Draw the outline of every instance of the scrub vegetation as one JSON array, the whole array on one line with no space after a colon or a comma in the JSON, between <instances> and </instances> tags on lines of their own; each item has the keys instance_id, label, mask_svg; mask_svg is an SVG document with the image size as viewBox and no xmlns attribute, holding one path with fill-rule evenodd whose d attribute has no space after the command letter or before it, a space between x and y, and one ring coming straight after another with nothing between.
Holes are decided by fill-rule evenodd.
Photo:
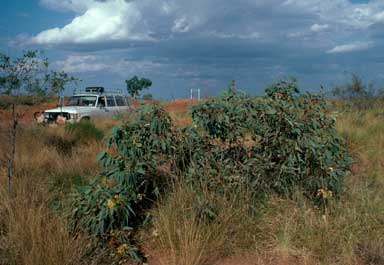
<instances>
[{"instance_id":1,"label":"scrub vegetation","mask_svg":"<svg viewBox=\"0 0 384 265\"><path fill-rule=\"evenodd\" d=\"M252 97L230 87L221 96L196 102L147 102L136 109L135 113L117 123L99 121L53 128L27 124L20 125L16 142L15 169L11 193L7 193L7 170L0 171L0 264L168 264L172 265L259 264L384 264L384 194L384 173L383 102L379 96L365 98L368 107L360 108L346 100L326 100L323 96L300 92L295 81L280 81L268 87L263 97ZM2 134L1 151L4 156L7 149L7 136ZM7 129L1 126L1 133L6 134Z\"/></svg>"}]
</instances>

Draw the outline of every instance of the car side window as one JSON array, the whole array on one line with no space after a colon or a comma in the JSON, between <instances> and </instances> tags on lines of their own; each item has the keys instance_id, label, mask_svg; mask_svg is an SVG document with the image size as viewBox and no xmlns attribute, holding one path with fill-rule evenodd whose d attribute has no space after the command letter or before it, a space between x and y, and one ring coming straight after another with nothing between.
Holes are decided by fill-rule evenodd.
<instances>
[{"instance_id":1,"label":"car side window","mask_svg":"<svg viewBox=\"0 0 384 265\"><path fill-rule=\"evenodd\" d=\"M105 103L105 97L100 97L98 98L98 102L97 106L100 107L105 107L106 106Z\"/></svg>"},{"instance_id":2,"label":"car side window","mask_svg":"<svg viewBox=\"0 0 384 265\"><path fill-rule=\"evenodd\" d=\"M122 96L117 96L115 97L117 105L118 106L125 106L125 104L124 100Z\"/></svg>"},{"instance_id":3,"label":"car side window","mask_svg":"<svg viewBox=\"0 0 384 265\"><path fill-rule=\"evenodd\" d=\"M114 96L107 96L107 103L108 107L115 107L116 105L115 101Z\"/></svg>"}]
</instances>

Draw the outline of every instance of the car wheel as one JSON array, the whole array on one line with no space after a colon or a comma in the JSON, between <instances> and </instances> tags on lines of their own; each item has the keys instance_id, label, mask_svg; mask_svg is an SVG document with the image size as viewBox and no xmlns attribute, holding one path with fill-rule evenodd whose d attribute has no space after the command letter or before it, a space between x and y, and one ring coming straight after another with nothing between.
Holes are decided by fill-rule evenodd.
<instances>
[{"instance_id":1,"label":"car wheel","mask_svg":"<svg viewBox=\"0 0 384 265\"><path fill-rule=\"evenodd\" d=\"M44 117L42 112L35 112L33 115L33 116L35 120L38 124L42 124L44 121Z\"/></svg>"},{"instance_id":2,"label":"car wheel","mask_svg":"<svg viewBox=\"0 0 384 265\"><path fill-rule=\"evenodd\" d=\"M90 117L82 117L80 120L80 122L89 122L90 121Z\"/></svg>"},{"instance_id":3,"label":"car wheel","mask_svg":"<svg viewBox=\"0 0 384 265\"><path fill-rule=\"evenodd\" d=\"M35 112L33 115L33 117L37 120L42 114L42 112L38 111L39 112Z\"/></svg>"}]
</instances>

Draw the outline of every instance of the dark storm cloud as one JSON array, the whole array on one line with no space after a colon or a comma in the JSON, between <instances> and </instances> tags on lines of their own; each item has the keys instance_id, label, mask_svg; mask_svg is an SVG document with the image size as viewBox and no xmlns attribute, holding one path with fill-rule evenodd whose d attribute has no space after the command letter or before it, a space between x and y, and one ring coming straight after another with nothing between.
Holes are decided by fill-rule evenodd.
<instances>
[{"instance_id":1,"label":"dark storm cloud","mask_svg":"<svg viewBox=\"0 0 384 265\"><path fill-rule=\"evenodd\" d=\"M305 88L316 89L322 85L329 87L343 80L345 71L354 71L380 82L381 74L378 68L384 61L383 44L384 3L379 0L374 0L364 4L353 3L347 0L262 0L258 1L250 0L231 1L227 0L145 0L137 1L111 0L107 1L83 0L62 1L42 0L43 4L51 8L74 12L74 19L62 27L49 29L33 36L28 43L62 51L57 66L92 79L102 76L114 84L120 84L123 78L136 73L152 77L161 89L155 90L158 95L184 95L188 87L204 87L209 93L225 86L232 79L239 79L239 85L246 88L250 91L260 93L265 85L277 79L292 75L297 76ZM96 71L103 75L93 75Z\"/></svg>"}]
</instances>

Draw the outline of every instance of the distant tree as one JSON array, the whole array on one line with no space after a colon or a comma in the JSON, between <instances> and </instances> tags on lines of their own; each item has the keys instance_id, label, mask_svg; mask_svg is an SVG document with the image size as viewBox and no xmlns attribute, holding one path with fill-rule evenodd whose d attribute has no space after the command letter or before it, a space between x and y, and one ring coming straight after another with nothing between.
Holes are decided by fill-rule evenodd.
<instances>
[{"instance_id":1,"label":"distant tree","mask_svg":"<svg viewBox=\"0 0 384 265\"><path fill-rule=\"evenodd\" d=\"M350 81L343 85L335 86L331 92L334 97L345 100L347 106L351 107L356 110L361 111L369 109L373 107L379 91L375 90L372 82L364 83L362 79L355 73L351 73L351 77Z\"/></svg>"},{"instance_id":2,"label":"distant tree","mask_svg":"<svg viewBox=\"0 0 384 265\"><path fill-rule=\"evenodd\" d=\"M70 83L79 81L80 80L76 78L72 76L71 76L63 71L59 72L53 71L51 71L48 82L51 86L51 90L50 92L57 95L62 93L65 89L65 86Z\"/></svg>"},{"instance_id":3,"label":"distant tree","mask_svg":"<svg viewBox=\"0 0 384 265\"><path fill-rule=\"evenodd\" d=\"M345 99L350 99L360 97L370 97L375 95L375 91L372 83L364 84L363 80L357 74L353 73L351 73L351 77L350 81L343 85L336 86L332 89L332 93L334 97Z\"/></svg>"},{"instance_id":4,"label":"distant tree","mask_svg":"<svg viewBox=\"0 0 384 265\"><path fill-rule=\"evenodd\" d=\"M150 87L151 85L152 87L152 81L148 79L144 78L139 78L136 76L134 76L134 77L130 79L125 81L127 86L127 90L129 94L130 95L135 98L137 97L142 90Z\"/></svg>"},{"instance_id":5,"label":"distant tree","mask_svg":"<svg viewBox=\"0 0 384 265\"><path fill-rule=\"evenodd\" d=\"M153 95L150 93L146 93L148 94L144 94L142 97L143 100L152 100L153 99Z\"/></svg>"},{"instance_id":6,"label":"distant tree","mask_svg":"<svg viewBox=\"0 0 384 265\"><path fill-rule=\"evenodd\" d=\"M229 85L229 87L228 87L230 92L236 92L236 81L234 80L232 80Z\"/></svg>"},{"instance_id":7,"label":"distant tree","mask_svg":"<svg viewBox=\"0 0 384 265\"><path fill-rule=\"evenodd\" d=\"M48 69L49 65L47 58L41 58L41 53L35 50L24 52L20 58L13 59L7 55L0 53L0 94L14 96L9 110L12 118L10 122L2 121L2 129L9 129L5 135L8 138L3 140L8 144L7 150L2 150L3 155L0 160L0 166L4 166L7 168L8 182L8 190L10 193L11 187L11 179L14 173L15 164L17 131L19 126L19 121L24 114L18 108L19 102L17 96L23 93L38 96L44 96L50 93L58 93L62 91L67 83L75 81L76 79L63 72L56 72Z\"/></svg>"},{"instance_id":8,"label":"distant tree","mask_svg":"<svg viewBox=\"0 0 384 265\"><path fill-rule=\"evenodd\" d=\"M12 60L12 58L4 54L0 53L0 94L13 95L17 95L21 93L26 93L30 95L41 96L56 94L62 92L67 84L72 82L76 82L78 79L69 75L63 71L57 72L49 69L49 63L47 58L41 58L41 52L35 50L30 51L25 51L21 57Z\"/></svg>"},{"instance_id":9,"label":"distant tree","mask_svg":"<svg viewBox=\"0 0 384 265\"><path fill-rule=\"evenodd\" d=\"M33 79L37 74L41 74L48 67L48 63L46 59L42 59L38 58L37 51L27 51L19 58L13 60L8 56L4 54L0 54L0 93L10 95L17 93L20 89L24 88L28 92L32 92L37 94L41 93L40 86L36 86L42 81L40 80Z\"/></svg>"}]
</instances>

